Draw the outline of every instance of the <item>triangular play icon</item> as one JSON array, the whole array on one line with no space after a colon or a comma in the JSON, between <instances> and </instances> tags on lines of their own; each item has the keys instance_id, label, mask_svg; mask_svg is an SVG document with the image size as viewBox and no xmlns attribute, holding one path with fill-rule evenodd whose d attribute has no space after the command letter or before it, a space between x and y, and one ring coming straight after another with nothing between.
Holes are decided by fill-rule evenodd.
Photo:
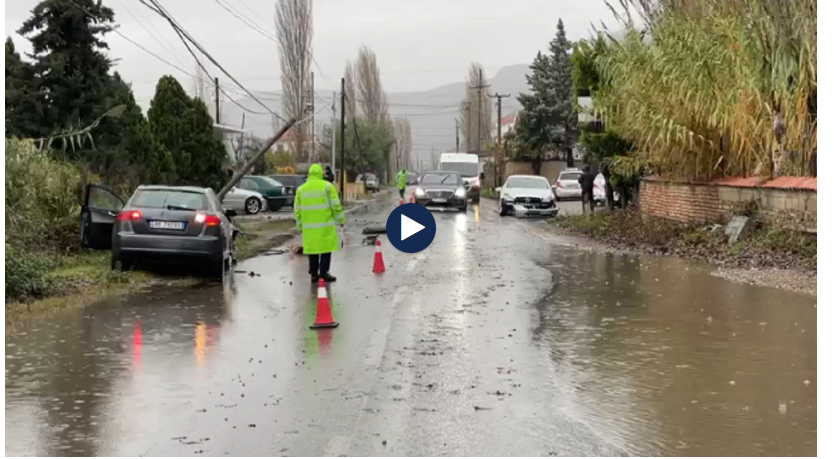
<instances>
[{"instance_id":1,"label":"triangular play icon","mask_svg":"<svg viewBox=\"0 0 834 459\"><path fill-rule=\"evenodd\" d=\"M402 241L422 230L425 229L425 226L402 214L401 215L401 241Z\"/></svg>"}]
</instances>

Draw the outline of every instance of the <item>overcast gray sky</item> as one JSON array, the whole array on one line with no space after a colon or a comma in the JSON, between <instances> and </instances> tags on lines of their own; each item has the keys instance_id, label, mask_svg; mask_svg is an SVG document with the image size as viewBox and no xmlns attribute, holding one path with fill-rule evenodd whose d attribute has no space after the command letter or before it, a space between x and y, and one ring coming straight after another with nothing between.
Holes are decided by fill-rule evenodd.
<instances>
[{"instance_id":1,"label":"overcast gray sky","mask_svg":"<svg viewBox=\"0 0 834 459\"><path fill-rule=\"evenodd\" d=\"M488 77L504 66L531 62L537 51L544 49L555 33L558 17L563 18L570 40L587 36L592 25L614 22L602 0L314 0L314 55L322 71L316 70L316 88L334 89L340 79L347 59L353 59L362 43L368 45L379 57L385 91L417 91L463 80L470 61L478 61L484 65ZM274 37L274 0L160 0L170 13L228 70L250 89L275 91L280 89L279 68L276 43L260 34L227 12L221 5L233 8ZM194 64L168 24L136 0L104 0L115 12L116 20L122 33L160 56L194 74ZM165 74L175 75L190 92L192 78L158 60L114 33L107 35L117 70L132 84L139 104L147 106L159 77ZM5 33L12 36L19 49L28 50L28 42L15 33L37 1L33 0L5 1Z\"/></svg>"}]
</instances>

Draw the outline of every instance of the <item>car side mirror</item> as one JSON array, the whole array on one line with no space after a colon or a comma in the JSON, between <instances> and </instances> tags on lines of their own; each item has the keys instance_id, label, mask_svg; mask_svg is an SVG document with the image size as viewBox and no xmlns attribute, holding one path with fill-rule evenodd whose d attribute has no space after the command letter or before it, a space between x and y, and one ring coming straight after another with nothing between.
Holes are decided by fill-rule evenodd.
<instances>
[{"instance_id":1,"label":"car side mirror","mask_svg":"<svg viewBox=\"0 0 834 459\"><path fill-rule=\"evenodd\" d=\"M237 216L237 211L233 209L228 209L224 210L224 212L225 216L229 219L231 219L236 216Z\"/></svg>"},{"instance_id":2,"label":"car side mirror","mask_svg":"<svg viewBox=\"0 0 834 459\"><path fill-rule=\"evenodd\" d=\"M503 187L498 186L500 187L496 187L495 190L496 192L500 192L502 188Z\"/></svg>"}]
</instances>

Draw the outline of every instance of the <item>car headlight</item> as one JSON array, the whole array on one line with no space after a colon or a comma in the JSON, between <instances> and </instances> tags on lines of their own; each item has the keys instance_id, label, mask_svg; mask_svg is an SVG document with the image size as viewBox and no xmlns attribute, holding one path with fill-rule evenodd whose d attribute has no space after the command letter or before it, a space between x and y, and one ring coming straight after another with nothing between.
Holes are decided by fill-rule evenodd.
<instances>
[{"instance_id":1,"label":"car headlight","mask_svg":"<svg viewBox=\"0 0 834 459\"><path fill-rule=\"evenodd\" d=\"M419 197L424 197L425 195L425 191L421 188L416 188L415 191L415 195Z\"/></svg>"},{"instance_id":2,"label":"car headlight","mask_svg":"<svg viewBox=\"0 0 834 459\"><path fill-rule=\"evenodd\" d=\"M458 187L455 192L455 196L460 198L465 197L466 193L466 192L465 188L461 187Z\"/></svg>"},{"instance_id":3,"label":"car headlight","mask_svg":"<svg viewBox=\"0 0 834 459\"><path fill-rule=\"evenodd\" d=\"M552 193L549 195L545 195L542 199L543 202L548 202L554 199Z\"/></svg>"}]
</instances>

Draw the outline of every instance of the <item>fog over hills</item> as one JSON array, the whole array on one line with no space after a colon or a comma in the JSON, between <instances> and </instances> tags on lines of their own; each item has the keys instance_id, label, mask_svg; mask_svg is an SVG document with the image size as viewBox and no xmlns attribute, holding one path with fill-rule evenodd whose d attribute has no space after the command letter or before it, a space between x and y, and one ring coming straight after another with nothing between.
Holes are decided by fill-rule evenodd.
<instances>
[{"instance_id":1,"label":"fog over hills","mask_svg":"<svg viewBox=\"0 0 834 459\"><path fill-rule=\"evenodd\" d=\"M390 117L407 117L411 124L414 149L417 158L429 161L433 147L437 151L452 151L455 147L455 120L459 115L459 105L465 94L466 82L460 81L425 91L413 92L388 92ZM518 108L517 95L527 91L525 75L529 72L529 65L521 64L502 68L493 76L485 75L491 93L511 94L502 103L504 116L512 113ZM273 131L270 116L246 113L245 127L259 137L269 137ZM331 115L329 108L332 101L333 91L323 90L317 92L320 98L315 101L317 111L326 105L329 109L317 114L316 125L329 124ZM243 110L232 102L225 102L221 110L223 123L235 126L240 126ZM279 91L272 92L252 91L256 96L279 114L281 96ZM265 109L249 97L243 97L235 101L250 110L263 113ZM493 108L493 117L497 117L497 112Z\"/></svg>"}]
</instances>

